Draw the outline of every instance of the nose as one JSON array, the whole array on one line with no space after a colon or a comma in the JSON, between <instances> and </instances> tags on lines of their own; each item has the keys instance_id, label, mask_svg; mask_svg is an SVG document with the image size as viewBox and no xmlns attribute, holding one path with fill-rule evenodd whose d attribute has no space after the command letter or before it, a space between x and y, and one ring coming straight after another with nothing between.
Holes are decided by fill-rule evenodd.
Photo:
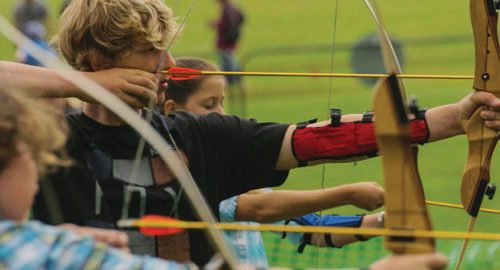
<instances>
[{"instance_id":1,"label":"nose","mask_svg":"<svg viewBox=\"0 0 500 270\"><path fill-rule=\"evenodd\" d=\"M222 115L225 115L225 113L224 109L222 105L218 105L216 109L215 108L215 112L216 112Z\"/></svg>"},{"instance_id":2,"label":"nose","mask_svg":"<svg viewBox=\"0 0 500 270\"><path fill-rule=\"evenodd\" d=\"M171 67L174 67L176 64L175 60L172 55L168 52L167 51L165 58L164 57L164 62L162 64L164 65L164 69L167 69Z\"/></svg>"},{"instance_id":3,"label":"nose","mask_svg":"<svg viewBox=\"0 0 500 270\"><path fill-rule=\"evenodd\" d=\"M176 63L174 59L170 53L168 52L163 51L160 55L158 60L156 61L160 61L162 62L158 62L155 72L157 72L165 70L176 65Z\"/></svg>"},{"instance_id":4,"label":"nose","mask_svg":"<svg viewBox=\"0 0 500 270\"><path fill-rule=\"evenodd\" d=\"M176 64L175 60L169 52L165 52L165 54L163 60L158 66L157 71L161 71L166 70L171 67L174 67ZM162 74L157 72L158 79L161 81L166 79L168 77L164 74Z\"/></svg>"}]
</instances>

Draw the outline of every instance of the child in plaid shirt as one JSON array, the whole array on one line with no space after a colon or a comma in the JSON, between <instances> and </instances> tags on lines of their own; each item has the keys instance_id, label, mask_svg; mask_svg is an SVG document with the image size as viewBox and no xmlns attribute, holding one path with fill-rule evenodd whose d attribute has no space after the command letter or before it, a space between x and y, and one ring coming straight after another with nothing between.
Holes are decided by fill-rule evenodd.
<instances>
[{"instance_id":1,"label":"child in plaid shirt","mask_svg":"<svg viewBox=\"0 0 500 270\"><path fill-rule=\"evenodd\" d=\"M128 244L124 234L112 231L108 232L94 228L97 238L86 237L78 233L80 229L74 225L71 230L44 225L35 221L24 221L28 215L34 196L38 189L38 180L39 172L44 173L51 165L69 163L55 154L65 143L65 136L57 119L45 108L39 104L19 96L10 94L5 91L0 90L0 268L15 269L173 269L189 269L193 266L189 264L184 265L149 257L133 256L126 252L110 246L108 244L123 247ZM87 228L84 233L90 234Z\"/></svg>"}]
</instances>

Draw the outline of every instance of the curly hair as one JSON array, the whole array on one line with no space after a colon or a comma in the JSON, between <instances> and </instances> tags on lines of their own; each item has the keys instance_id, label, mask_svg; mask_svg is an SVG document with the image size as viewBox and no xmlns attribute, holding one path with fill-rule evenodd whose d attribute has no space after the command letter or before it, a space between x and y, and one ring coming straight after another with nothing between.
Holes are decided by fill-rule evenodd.
<instances>
[{"instance_id":1,"label":"curly hair","mask_svg":"<svg viewBox=\"0 0 500 270\"><path fill-rule=\"evenodd\" d=\"M38 164L40 173L45 173L52 166L69 164L69 161L60 158L56 153L65 145L66 137L66 126L56 116L56 112L40 103L25 97L19 94L10 93L7 91L0 89L0 173L9 165L12 160L20 155L19 148L20 143L26 144L30 150L35 161Z\"/></svg>"},{"instance_id":2,"label":"curly hair","mask_svg":"<svg viewBox=\"0 0 500 270\"><path fill-rule=\"evenodd\" d=\"M114 59L129 51L135 43L148 43L157 49L164 49L176 31L177 25L174 20L172 10L160 0L72 0L59 19L59 31L52 41L69 64L78 70L91 71L91 57L99 57L108 63L113 63Z\"/></svg>"}]
</instances>

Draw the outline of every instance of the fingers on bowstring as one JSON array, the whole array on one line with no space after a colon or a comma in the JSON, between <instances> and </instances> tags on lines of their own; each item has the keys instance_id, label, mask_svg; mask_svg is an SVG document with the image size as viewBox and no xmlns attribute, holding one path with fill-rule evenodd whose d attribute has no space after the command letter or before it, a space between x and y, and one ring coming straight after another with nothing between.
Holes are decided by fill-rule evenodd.
<instances>
[{"instance_id":1,"label":"fingers on bowstring","mask_svg":"<svg viewBox=\"0 0 500 270\"><path fill-rule=\"evenodd\" d=\"M156 104L158 97L157 92L150 89L146 87L133 83L129 83L123 90L124 94L125 95L121 98L130 105L137 108L147 107L150 104Z\"/></svg>"},{"instance_id":2,"label":"fingers on bowstring","mask_svg":"<svg viewBox=\"0 0 500 270\"><path fill-rule=\"evenodd\" d=\"M125 94L119 97L124 102L128 104L129 106L140 109L143 108L148 107L149 103L150 105L150 100L156 102L156 96L150 96L150 98L148 93L148 97L142 97L140 98L136 96L127 94Z\"/></svg>"},{"instance_id":3,"label":"fingers on bowstring","mask_svg":"<svg viewBox=\"0 0 500 270\"><path fill-rule=\"evenodd\" d=\"M132 75L127 77L127 81L132 84L146 88L151 91L156 92L157 92L159 82L157 78L154 74L142 71L137 70L136 73Z\"/></svg>"}]
</instances>

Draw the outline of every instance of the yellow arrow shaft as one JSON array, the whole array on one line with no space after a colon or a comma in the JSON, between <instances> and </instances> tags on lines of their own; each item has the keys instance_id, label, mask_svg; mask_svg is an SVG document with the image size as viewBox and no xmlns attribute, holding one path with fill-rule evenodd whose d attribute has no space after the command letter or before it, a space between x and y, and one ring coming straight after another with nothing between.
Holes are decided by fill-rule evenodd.
<instances>
[{"instance_id":1,"label":"yellow arrow shaft","mask_svg":"<svg viewBox=\"0 0 500 270\"><path fill-rule=\"evenodd\" d=\"M389 76L386 74L379 74L357 73L318 73L296 72L263 72L241 71L199 71L191 73L189 72L171 72L167 70L165 71L161 71L161 73L169 75L222 75L255 76L273 76L296 77L327 77L350 78L384 78ZM463 75L443 75L421 74L398 74L397 77L404 79L447 79L468 80L473 79L473 76Z\"/></svg>"},{"instance_id":2,"label":"yellow arrow shaft","mask_svg":"<svg viewBox=\"0 0 500 270\"><path fill-rule=\"evenodd\" d=\"M500 240L500 234L475 232L471 233L443 231L407 230L382 229L370 228L335 227L313 226L289 226L283 225L259 224L221 223L217 223L212 226L205 222L173 221L152 221L130 220L122 220L117 224L121 227L141 227L164 228L204 229L211 227L218 229L229 230L246 230L263 231L286 232L297 232L351 234L357 234L377 236L400 236L453 239L465 239L486 240L495 241Z\"/></svg>"},{"instance_id":3,"label":"yellow arrow shaft","mask_svg":"<svg viewBox=\"0 0 500 270\"><path fill-rule=\"evenodd\" d=\"M432 201L427 200L426 203L429 205L439 206L452 208L463 209L464 207L462 205L449 203ZM485 208L480 208L480 211L483 212L496 214L500 214L500 210Z\"/></svg>"}]
</instances>

